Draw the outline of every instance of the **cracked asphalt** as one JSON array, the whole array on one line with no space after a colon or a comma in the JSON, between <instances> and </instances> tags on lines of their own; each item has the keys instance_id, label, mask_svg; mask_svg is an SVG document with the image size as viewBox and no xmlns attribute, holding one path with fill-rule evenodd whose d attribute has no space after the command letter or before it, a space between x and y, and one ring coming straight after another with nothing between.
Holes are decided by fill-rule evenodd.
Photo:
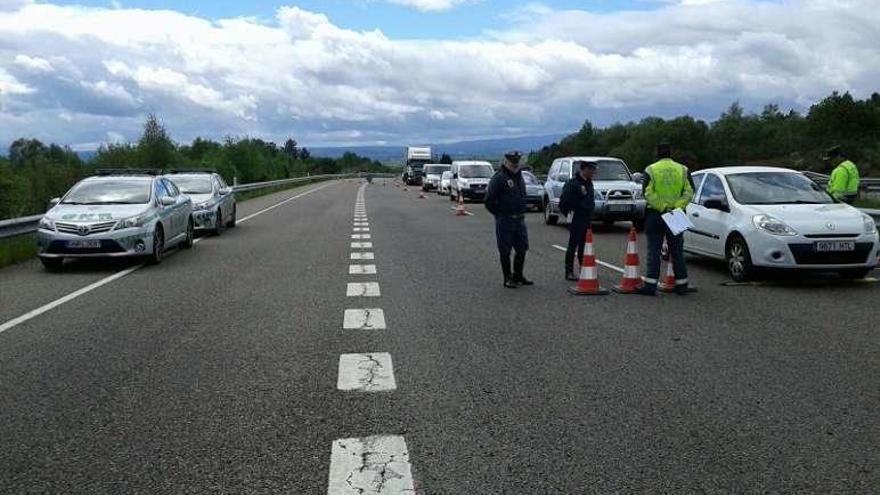
<instances>
[{"instance_id":1,"label":"cracked asphalt","mask_svg":"<svg viewBox=\"0 0 880 495\"><path fill-rule=\"evenodd\" d=\"M358 183L340 182L262 214L217 238L206 238L191 251L174 253L158 267L146 267L0 334L0 493L327 493L331 449L337 440L395 434L404 437L418 494L733 493L876 493L880 478L880 337L874 314L880 285L787 282L777 286L725 286L723 266L690 258L691 278L701 291L693 296L575 298L566 294L562 253L552 246L566 244L565 228L545 226L537 213L528 217L531 246L525 272L538 285L509 291L501 286L491 217L480 204L467 204L474 216L454 217L449 200L376 182L365 190L377 275L348 276L353 213ZM0 324L114 272L117 265L88 262L51 275L32 261L0 271ZM393 356L396 391L346 394L336 389L339 354L385 351ZM597 258L621 267L626 243L626 227L595 230ZM382 309L387 328L342 329L344 309ZM378 280L382 297L346 298L346 283ZM242 204L243 216L303 190L279 193ZM620 275L600 267L601 284L611 287Z\"/></svg>"}]
</instances>

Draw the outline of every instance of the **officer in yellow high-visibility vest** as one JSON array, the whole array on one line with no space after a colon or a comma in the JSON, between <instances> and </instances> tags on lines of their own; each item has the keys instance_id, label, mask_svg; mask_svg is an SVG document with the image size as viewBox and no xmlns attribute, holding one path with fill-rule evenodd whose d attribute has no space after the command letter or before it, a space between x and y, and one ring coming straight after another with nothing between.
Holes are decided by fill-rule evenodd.
<instances>
[{"instance_id":1,"label":"officer in yellow high-visibility vest","mask_svg":"<svg viewBox=\"0 0 880 495\"><path fill-rule=\"evenodd\" d=\"M844 157L840 146L834 146L827 151L824 160L831 163L835 167L832 172L827 187L827 192L833 196L836 200L851 203L857 199L859 191L860 180L859 171L856 165L851 161Z\"/></svg>"},{"instance_id":2,"label":"officer in yellow high-visibility vest","mask_svg":"<svg viewBox=\"0 0 880 495\"><path fill-rule=\"evenodd\" d=\"M660 215L676 209L684 210L694 195L693 185L687 167L672 160L671 146L665 142L656 146L656 154L658 161L646 168L643 185L647 206L645 221L645 231L648 243L646 275L642 286L636 293L652 296L656 295L660 272L660 262L663 239L666 239L674 270L676 282L675 293L682 295L692 291L688 287L689 283L683 248L683 233L673 235Z\"/></svg>"}]
</instances>

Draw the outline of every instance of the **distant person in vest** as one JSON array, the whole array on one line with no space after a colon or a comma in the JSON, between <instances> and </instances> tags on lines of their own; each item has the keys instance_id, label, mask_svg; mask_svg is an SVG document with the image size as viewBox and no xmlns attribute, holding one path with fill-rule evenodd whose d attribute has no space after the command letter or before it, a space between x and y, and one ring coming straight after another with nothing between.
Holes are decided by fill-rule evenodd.
<instances>
[{"instance_id":1,"label":"distant person in vest","mask_svg":"<svg viewBox=\"0 0 880 495\"><path fill-rule=\"evenodd\" d=\"M831 164L834 168L831 174L827 187L827 192L836 200L851 204L857 199L859 191L860 179L859 171L856 165L851 161L845 158L843 154L840 146L834 146L827 151L823 161Z\"/></svg>"},{"instance_id":2,"label":"distant person in vest","mask_svg":"<svg viewBox=\"0 0 880 495\"><path fill-rule=\"evenodd\" d=\"M675 275L675 294L684 295L694 290L688 288L689 283L683 248L683 233L674 236L660 215L678 209L684 210L693 197L694 192L691 178L687 167L672 160L672 150L670 144L662 143L656 146L656 154L658 161L646 168L643 185L647 206L645 221L645 231L648 243L647 250L647 267L643 286L638 289L637 294L652 296L656 295L660 272L660 263L663 240L666 239Z\"/></svg>"}]
</instances>

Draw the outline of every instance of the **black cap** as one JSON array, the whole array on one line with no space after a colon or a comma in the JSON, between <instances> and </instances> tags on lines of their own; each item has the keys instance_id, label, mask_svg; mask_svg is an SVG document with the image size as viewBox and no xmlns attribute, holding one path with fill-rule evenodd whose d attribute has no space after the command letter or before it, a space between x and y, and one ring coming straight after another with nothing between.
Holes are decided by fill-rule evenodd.
<instances>
[{"instance_id":1,"label":"black cap","mask_svg":"<svg viewBox=\"0 0 880 495\"><path fill-rule=\"evenodd\" d=\"M511 151L504 154L504 157L512 163L517 164L521 160L522 154L518 151Z\"/></svg>"},{"instance_id":2,"label":"black cap","mask_svg":"<svg viewBox=\"0 0 880 495\"><path fill-rule=\"evenodd\" d=\"M827 160L833 158L842 156L842 151L841 146L835 145L828 149L825 154L826 155L822 158Z\"/></svg>"},{"instance_id":3,"label":"black cap","mask_svg":"<svg viewBox=\"0 0 880 495\"><path fill-rule=\"evenodd\" d=\"M659 156L671 156L672 150L671 145L667 142L661 142L656 145L656 154Z\"/></svg>"},{"instance_id":4,"label":"black cap","mask_svg":"<svg viewBox=\"0 0 880 495\"><path fill-rule=\"evenodd\" d=\"M597 165L595 162L591 161L580 160L575 162L575 164L579 166L580 169L587 168L589 168L595 170L597 169Z\"/></svg>"}]
</instances>

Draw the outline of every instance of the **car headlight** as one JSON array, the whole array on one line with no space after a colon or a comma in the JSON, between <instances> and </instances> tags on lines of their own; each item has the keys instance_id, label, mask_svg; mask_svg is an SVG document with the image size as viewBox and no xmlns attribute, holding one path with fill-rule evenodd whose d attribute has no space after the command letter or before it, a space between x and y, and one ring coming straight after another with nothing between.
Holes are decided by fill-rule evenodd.
<instances>
[{"instance_id":1,"label":"car headlight","mask_svg":"<svg viewBox=\"0 0 880 495\"><path fill-rule=\"evenodd\" d=\"M863 215L864 225L864 232L867 234L874 234L877 232L877 228L875 220L868 214Z\"/></svg>"},{"instance_id":2,"label":"car headlight","mask_svg":"<svg viewBox=\"0 0 880 495\"><path fill-rule=\"evenodd\" d=\"M797 235L797 232L784 222L766 214L761 214L753 217L753 224L758 229L771 234L781 236L792 236Z\"/></svg>"},{"instance_id":3,"label":"car headlight","mask_svg":"<svg viewBox=\"0 0 880 495\"><path fill-rule=\"evenodd\" d=\"M151 219L152 215L148 213L133 217L131 217L120 221L116 226L116 230L141 227L143 226Z\"/></svg>"},{"instance_id":4,"label":"car headlight","mask_svg":"<svg viewBox=\"0 0 880 495\"><path fill-rule=\"evenodd\" d=\"M50 230L54 231L55 229L55 225L54 221L47 217L44 217L40 219L38 227L39 229Z\"/></svg>"}]
</instances>

